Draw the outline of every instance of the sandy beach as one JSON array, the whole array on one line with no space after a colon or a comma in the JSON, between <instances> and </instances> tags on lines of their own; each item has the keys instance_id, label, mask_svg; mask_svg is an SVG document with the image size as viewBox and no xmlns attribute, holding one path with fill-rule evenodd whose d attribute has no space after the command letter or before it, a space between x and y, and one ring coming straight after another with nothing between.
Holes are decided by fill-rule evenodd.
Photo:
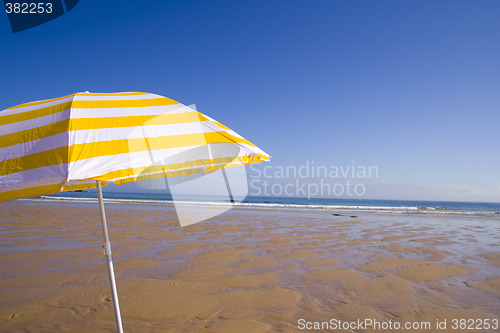
<instances>
[{"instance_id":1,"label":"sandy beach","mask_svg":"<svg viewBox=\"0 0 500 333\"><path fill-rule=\"evenodd\" d=\"M175 223L172 208L139 206L107 205L108 222L125 332L301 332L308 331L355 332L464 332L468 329L453 329L463 319L476 325L500 319L500 217L420 215L335 212L324 210L234 209L210 220L182 228ZM92 204L54 203L18 201L0 205L0 327L2 332L114 332L115 326L105 263L101 248L102 234L97 206ZM340 323L367 319L380 323L419 324L420 328L403 330L365 326L313 329L316 322ZM499 330L482 328L469 331L492 332ZM428 322L430 326L427 330L422 328Z\"/></svg>"}]
</instances>

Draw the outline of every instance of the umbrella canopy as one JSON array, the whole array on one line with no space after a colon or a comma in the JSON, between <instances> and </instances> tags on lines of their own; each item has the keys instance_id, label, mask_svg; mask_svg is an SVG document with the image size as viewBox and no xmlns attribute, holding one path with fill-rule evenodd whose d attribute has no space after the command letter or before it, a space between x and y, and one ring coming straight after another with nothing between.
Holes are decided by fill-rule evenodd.
<instances>
[{"instance_id":1,"label":"umbrella canopy","mask_svg":"<svg viewBox=\"0 0 500 333\"><path fill-rule=\"evenodd\" d=\"M0 111L0 202L67 191L97 188L104 240L103 246L107 264L118 332L123 332L103 201L101 187L110 183L121 184L141 180L206 173L221 169L228 184L224 169L231 167L269 160L269 155L224 125L193 109L168 98L154 94L139 92L111 93L91 93L85 92L52 99L23 104Z\"/></svg>"},{"instance_id":2,"label":"umbrella canopy","mask_svg":"<svg viewBox=\"0 0 500 333\"><path fill-rule=\"evenodd\" d=\"M168 98L154 94L138 92L120 93L78 93L58 98L22 104L0 111L0 202L16 199L96 187L96 180L102 181L104 185L111 183L121 184L144 179L192 174L202 171L208 172L221 168L269 160L269 155L222 124L195 110ZM193 147L211 147L211 150L193 150Z\"/></svg>"}]
</instances>

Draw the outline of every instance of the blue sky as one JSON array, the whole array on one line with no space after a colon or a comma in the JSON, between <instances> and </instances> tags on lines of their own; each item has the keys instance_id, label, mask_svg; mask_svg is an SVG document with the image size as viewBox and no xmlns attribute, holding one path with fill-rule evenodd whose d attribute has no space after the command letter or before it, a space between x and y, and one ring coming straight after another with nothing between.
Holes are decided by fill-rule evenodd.
<instances>
[{"instance_id":1,"label":"blue sky","mask_svg":"<svg viewBox=\"0 0 500 333\"><path fill-rule=\"evenodd\" d=\"M500 201L500 130L500 37L499 1L209 1L125 1L115 2L82 0L71 12L49 23L15 34L11 33L6 14L0 14L1 66L0 110L27 101L55 97L86 90L97 92L138 91L154 92L188 104L196 103L198 109L230 127L272 155L272 165L299 166L311 160L317 165L377 165L380 177L366 181L368 198Z\"/></svg>"}]
</instances>

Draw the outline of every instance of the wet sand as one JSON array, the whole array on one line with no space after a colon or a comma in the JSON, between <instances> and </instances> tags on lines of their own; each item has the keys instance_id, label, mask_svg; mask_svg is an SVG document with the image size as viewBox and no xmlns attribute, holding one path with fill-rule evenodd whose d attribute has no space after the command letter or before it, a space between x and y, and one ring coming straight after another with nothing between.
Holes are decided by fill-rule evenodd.
<instances>
[{"instance_id":1,"label":"wet sand","mask_svg":"<svg viewBox=\"0 0 500 333\"><path fill-rule=\"evenodd\" d=\"M171 208L107 205L107 214L124 328L126 332L303 332L298 323L328 322L332 320L353 321L369 319L384 322L429 322L433 331L437 331L435 323L447 320L447 327L439 332L465 331L452 329L452 320L500 319L500 218L390 214L358 214L354 219L349 212L327 211L234 209L210 220L182 228L177 225ZM19 202L0 204L0 331L8 332L114 332L115 326L105 263L101 248L102 234L97 206L90 204ZM354 329L334 329L318 331L345 332L395 332L399 330L358 327Z\"/></svg>"}]
</instances>

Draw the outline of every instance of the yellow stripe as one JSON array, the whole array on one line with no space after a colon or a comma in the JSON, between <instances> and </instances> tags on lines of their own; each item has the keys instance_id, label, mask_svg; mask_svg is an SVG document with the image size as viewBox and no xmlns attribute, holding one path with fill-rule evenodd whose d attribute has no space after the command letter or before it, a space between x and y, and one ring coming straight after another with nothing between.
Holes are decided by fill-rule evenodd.
<instances>
[{"instance_id":1,"label":"yellow stripe","mask_svg":"<svg viewBox=\"0 0 500 333\"><path fill-rule=\"evenodd\" d=\"M25 189L13 190L5 192L0 193L0 202L2 202L16 199L27 198L36 196L47 195L59 192L61 184L54 184L50 185L46 185L37 187L33 187Z\"/></svg>"},{"instance_id":2,"label":"yellow stripe","mask_svg":"<svg viewBox=\"0 0 500 333\"><path fill-rule=\"evenodd\" d=\"M218 144L223 143L241 142L241 140L234 141L220 134L223 132L214 132L212 133L190 134L156 137L150 137L147 141L143 138L119 140L104 141L92 143L78 144L72 145L70 151L70 162L95 157L114 155L153 150L204 145L208 143Z\"/></svg>"},{"instance_id":3,"label":"yellow stripe","mask_svg":"<svg viewBox=\"0 0 500 333\"><path fill-rule=\"evenodd\" d=\"M143 174L161 174L158 178L165 177L173 176L172 174L181 175L182 171L187 171L183 175L198 173L205 166L210 165L210 159L201 159L199 160L189 161L182 163L171 164L159 166L148 166L123 169L110 172L94 178L98 180L106 180L110 181L131 178L146 176L148 176ZM240 162L241 165L246 164L241 157L221 157L213 160L214 163L218 164ZM184 170L178 170L180 169L186 169ZM156 179L155 177L150 179Z\"/></svg>"},{"instance_id":4,"label":"yellow stripe","mask_svg":"<svg viewBox=\"0 0 500 333\"><path fill-rule=\"evenodd\" d=\"M56 148L53 149L24 156L7 160L0 161L0 176L6 175L47 166L57 165L59 164L68 163L68 146Z\"/></svg>"},{"instance_id":5,"label":"yellow stripe","mask_svg":"<svg viewBox=\"0 0 500 333\"><path fill-rule=\"evenodd\" d=\"M131 182L169 177L173 177L189 175L198 173L200 169L192 169L173 171L163 171L163 167L151 167L143 169L143 172L157 172L156 174L148 175L133 174L130 169L119 170L96 177L92 178L92 179L104 181L102 186L109 185L105 181L109 181L115 179L119 179L113 182L119 185ZM23 198L27 198L36 196L47 195L59 192L61 184L54 184L52 185L48 185L17 190L0 193L0 202ZM85 184L65 185L63 191L69 191L95 188L96 184L90 183ZM267 156L259 154L257 159L253 160L246 157L240 157L242 164L249 164L259 162L262 160L269 160ZM224 168L228 168L238 166L238 164L227 164L220 166L215 166L216 170ZM237 159L231 158L222 158L220 159L215 159L216 164L221 162L218 160L224 160L222 163L228 159L235 161ZM211 170L206 169L205 172L210 172Z\"/></svg>"},{"instance_id":6,"label":"yellow stripe","mask_svg":"<svg viewBox=\"0 0 500 333\"><path fill-rule=\"evenodd\" d=\"M0 148L2 148L13 145L17 144L26 143L32 141L37 140L65 132L68 129L69 119L64 120L47 125L10 134L0 136Z\"/></svg>"},{"instance_id":7,"label":"yellow stripe","mask_svg":"<svg viewBox=\"0 0 500 333\"><path fill-rule=\"evenodd\" d=\"M112 181L117 184L121 184L136 181L152 179L156 179L164 177L172 177L195 174L201 171L200 169L195 167L201 167L209 164L210 159L202 159L188 162L158 166L148 166L136 168L130 168L113 171L93 178L92 179L104 181ZM266 156L260 154L253 159L246 156L228 157L215 158L213 162L218 165L213 169L216 170L255 163L257 163L263 160L269 160ZM207 173L213 168L211 166L203 170Z\"/></svg>"},{"instance_id":8,"label":"yellow stripe","mask_svg":"<svg viewBox=\"0 0 500 333\"><path fill-rule=\"evenodd\" d=\"M224 133L223 135L225 135L232 140L235 140L239 142L245 143L253 147L258 147L246 139L244 139L240 138L231 134L227 132L220 132L221 134ZM232 131L231 129L219 122L215 121L213 121L215 124L222 128L226 130Z\"/></svg>"},{"instance_id":9,"label":"yellow stripe","mask_svg":"<svg viewBox=\"0 0 500 333\"><path fill-rule=\"evenodd\" d=\"M230 140L228 141L223 141L226 142L230 142L245 143L250 146L257 147L246 139L235 136L225 131L221 131L219 132L215 132L213 133L218 133L220 136L226 138L226 140ZM210 133L205 133L208 134L212 134Z\"/></svg>"},{"instance_id":10,"label":"yellow stripe","mask_svg":"<svg viewBox=\"0 0 500 333\"><path fill-rule=\"evenodd\" d=\"M7 160L0 161L0 176L57 164L72 162L89 158L123 154L131 152L138 152L152 150L182 147L204 145L208 143L215 144L221 143L244 142L237 137L237 142L228 137L226 132L215 132L211 133L189 134L148 138L149 148L143 138L105 141L72 145L69 149L69 158L68 155L68 147L62 147Z\"/></svg>"},{"instance_id":11,"label":"yellow stripe","mask_svg":"<svg viewBox=\"0 0 500 333\"><path fill-rule=\"evenodd\" d=\"M226 130L232 130L221 123L220 122L214 121L215 124L222 128Z\"/></svg>"},{"instance_id":12,"label":"yellow stripe","mask_svg":"<svg viewBox=\"0 0 500 333\"><path fill-rule=\"evenodd\" d=\"M66 96L50 99L31 102L26 103L17 105L6 109L6 110L10 110L25 107L38 105L46 103L48 103L67 98L71 96L130 96L147 95L151 95L150 93L142 92L125 92L121 93L81 93L71 94Z\"/></svg>"},{"instance_id":13,"label":"yellow stripe","mask_svg":"<svg viewBox=\"0 0 500 333\"><path fill-rule=\"evenodd\" d=\"M121 92L117 93L77 93L74 95L79 96L111 96L109 97L116 96L129 96L148 95L152 95L151 93L143 92Z\"/></svg>"},{"instance_id":14,"label":"yellow stripe","mask_svg":"<svg viewBox=\"0 0 500 333\"><path fill-rule=\"evenodd\" d=\"M55 184L39 186L16 190L9 191L0 193L0 203L6 201L25 198L29 198L39 196L48 195L60 192L71 191L78 190L91 189L96 187L96 183L90 183L86 184L80 184L68 185L64 186L63 190L61 191L61 184ZM101 182L101 185L104 186L109 185L109 182Z\"/></svg>"},{"instance_id":15,"label":"yellow stripe","mask_svg":"<svg viewBox=\"0 0 500 333\"><path fill-rule=\"evenodd\" d=\"M55 101L67 98L74 95L75 94L70 94L72 95L69 95L57 98L44 100L31 102L26 103L14 106L7 109L5 110L10 110L19 108L31 106L38 105L45 103L49 103Z\"/></svg>"},{"instance_id":16,"label":"yellow stripe","mask_svg":"<svg viewBox=\"0 0 500 333\"><path fill-rule=\"evenodd\" d=\"M96 179L101 181L106 180L111 181L119 179L134 178L139 176L145 173L154 173L162 175L163 174L163 170L162 166L148 166L150 167L144 166L146 167L140 167L123 169L114 171L95 177ZM149 178L152 179L157 179L155 178ZM156 178L161 178L160 176Z\"/></svg>"},{"instance_id":17,"label":"yellow stripe","mask_svg":"<svg viewBox=\"0 0 500 333\"><path fill-rule=\"evenodd\" d=\"M170 177L175 177L196 174L201 171L198 169L191 169L171 171L162 171L160 166L156 166L154 167L145 167L143 172L156 173L147 175L135 174L131 173L131 169L118 170L104 175L93 178L94 179L103 181L107 180L119 185L132 182ZM226 163L225 161L231 160L233 163L237 160L241 163L235 164L228 164L218 165L214 168L210 167L204 169L204 173L209 173L214 170L218 170L260 162L260 158L253 160L243 157L236 158L219 158L215 159L215 163Z\"/></svg>"},{"instance_id":18,"label":"yellow stripe","mask_svg":"<svg viewBox=\"0 0 500 333\"><path fill-rule=\"evenodd\" d=\"M259 158L263 161L267 161L270 162L270 157L266 155L261 154L260 153L258 154ZM260 162L260 160L256 161L259 162Z\"/></svg>"},{"instance_id":19,"label":"yellow stripe","mask_svg":"<svg viewBox=\"0 0 500 333\"><path fill-rule=\"evenodd\" d=\"M96 177L94 179L101 180L107 180L119 185L132 182L147 180L158 179L168 177L175 177L195 174L201 171L198 169L192 169L173 171L156 171L156 173L147 175L141 174L131 174L129 169L124 169L126 170L121 170L111 173Z\"/></svg>"},{"instance_id":20,"label":"yellow stripe","mask_svg":"<svg viewBox=\"0 0 500 333\"><path fill-rule=\"evenodd\" d=\"M174 105L179 103L168 98L155 98L153 99L121 100L85 101L71 101L37 109L9 115L0 116L0 124L9 124L34 119L63 111L72 108L115 108L138 107L163 106L168 105ZM40 102L33 102L14 107L15 108L40 104L50 101L59 100L63 98L59 98L57 99Z\"/></svg>"},{"instance_id":21,"label":"yellow stripe","mask_svg":"<svg viewBox=\"0 0 500 333\"><path fill-rule=\"evenodd\" d=\"M168 98L164 97L162 98L145 99L125 100L74 100L72 104L72 108L81 108L85 109L102 108L117 108L140 107L161 106L178 104L180 103Z\"/></svg>"},{"instance_id":22,"label":"yellow stripe","mask_svg":"<svg viewBox=\"0 0 500 333\"><path fill-rule=\"evenodd\" d=\"M6 124L10 124L28 120L32 120L38 118L67 110L71 107L71 101L69 102L61 103L59 104L43 108L33 110L10 115L0 116L0 125Z\"/></svg>"},{"instance_id":23,"label":"yellow stripe","mask_svg":"<svg viewBox=\"0 0 500 333\"><path fill-rule=\"evenodd\" d=\"M142 116L112 117L88 118L79 118L71 119L70 124L70 130L87 130L109 128L130 127L161 125L188 123L199 122L207 120L204 116L195 111L191 112L158 115Z\"/></svg>"},{"instance_id":24,"label":"yellow stripe","mask_svg":"<svg viewBox=\"0 0 500 333\"><path fill-rule=\"evenodd\" d=\"M62 191L63 192L79 190L82 190L96 188L96 184L94 181L93 183L75 184L69 185L65 185ZM101 182L101 186L109 185L109 183L107 183Z\"/></svg>"}]
</instances>

